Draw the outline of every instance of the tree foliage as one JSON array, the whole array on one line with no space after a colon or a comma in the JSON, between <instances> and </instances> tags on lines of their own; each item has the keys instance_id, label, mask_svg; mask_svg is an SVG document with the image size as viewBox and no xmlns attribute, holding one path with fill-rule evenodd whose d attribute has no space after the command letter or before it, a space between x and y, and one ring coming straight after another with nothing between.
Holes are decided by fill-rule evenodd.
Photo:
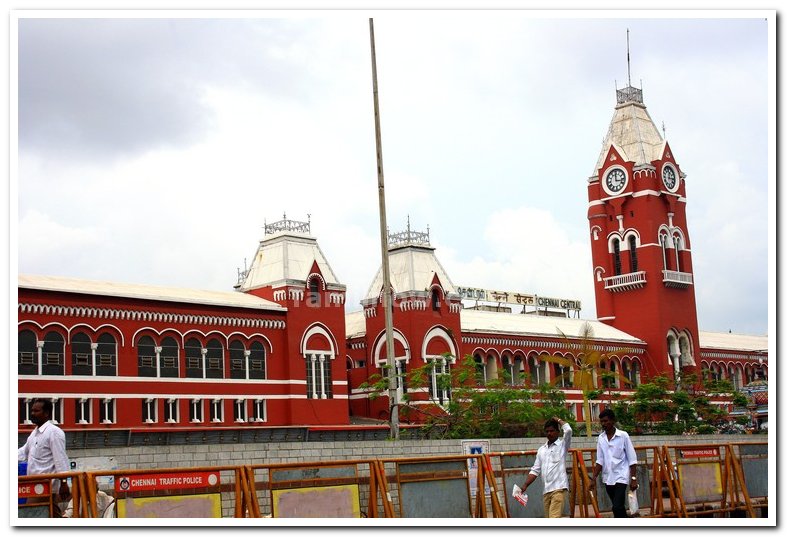
<instances>
[{"instance_id":1,"label":"tree foliage","mask_svg":"<svg viewBox=\"0 0 787 537\"><path fill-rule=\"evenodd\" d=\"M507 384L504 370L500 371L498 378L489 380L484 384L483 379L478 377L475 363L472 356L467 355L451 367L448 373L435 375L438 389L450 391L451 397L444 405L434 399L431 405L414 404L410 397L405 397L399 403L400 415L423 423L424 433L432 437L451 438L494 438L543 436L543 425L546 420L556 415L568 421L573 421L570 411L566 408L564 392L547 383L532 389ZM412 389L427 388L432 377L435 364L431 362L407 372L405 382ZM373 375L363 386L375 397L386 393L388 380L384 375Z\"/></svg>"},{"instance_id":2,"label":"tree foliage","mask_svg":"<svg viewBox=\"0 0 787 537\"><path fill-rule=\"evenodd\" d=\"M564 346L568 353L572 354L573 358L557 355L541 356L541 360L557 364L566 369L564 373L553 380L553 384L560 382L573 372L573 387L582 390L583 398L583 412L585 419L585 430L588 437L592 435L591 415L589 401L598 398L603 394L605 387L609 389L608 401L611 405L613 399L611 387L616 381L621 385L630 384L630 380L620 373L612 371L602 366L606 363L610 363L612 356L631 351L625 347L616 348L610 351L604 351L595 341L593 328L589 323L585 322L580 329L579 338L572 339L558 329Z\"/></svg>"},{"instance_id":3,"label":"tree foliage","mask_svg":"<svg viewBox=\"0 0 787 537\"><path fill-rule=\"evenodd\" d=\"M735 390L728 381L718 381L714 384L705 385L703 390L694 389L696 379L686 374L677 389L668 377L661 375L652 378L636 387L631 396L612 405L621 427L635 433L670 434L696 433L703 434L718 432L728 427L730 420L728 412L719 406L711 403L709 395L731 394L733 403L744 396Z\"/></svg>"}]
</instances>

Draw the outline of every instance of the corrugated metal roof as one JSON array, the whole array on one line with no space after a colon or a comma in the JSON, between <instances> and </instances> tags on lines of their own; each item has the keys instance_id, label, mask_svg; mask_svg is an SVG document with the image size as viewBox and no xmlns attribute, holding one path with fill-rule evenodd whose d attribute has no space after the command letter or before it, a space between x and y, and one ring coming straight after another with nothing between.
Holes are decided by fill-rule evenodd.
<instances>
[{"instance_id":1,"label":"corrugated metal roof","mask_svg":"<svg viewBox=\"0 0 787 537\"><path fill-rule=\"evenodd\" d=\"M362 336L365 334L366 326L366 319L363 311L349 312L345 316L345 320L346 338L350 338Z\"/></svg>"},{"instance_id":2,"label":"corrugated metal roof","mask_svg":"<svg viewBox=\"0 0 787 537\"><path fill-rule=\"evenodd\" d=\"M426 291L431 285L434 276L436 273L447 295L456 292L454 285L434 253L434 249L430 247L409 246L391 251L389 255L389 264L391 284L396 293L403 293L409 291ZM364 300L378 297L382 288L383 283L382 268L380 268L377 273L365 296Z\"/></svg>"},{"instance_id":3,"label":"corrugated metal roof","mask_svg":"<svg viewBox=\"0 0 787 537\"><path fill-rule=\"evenodd\" d=\"M224 291L201 290L116 282L89 280L55 276L19 275L18 282L19 288L120 297L128 298L197 304L283 311L287 309L278 304L247 293Z\"/></svg>"},{"instance_id":4,"label":"corrugated metal roof","mask_svg":"<svg viewBox=\"0 0 787 537\"><path fill-rule=\"evenodd\" d=\"M593 338L597 340L611 340L629 343L644 343L643 341L631 335L596 320L577 319L569 318L520 314L501 312L491 312L476 310L462 310L460 317L462 332L482 332L560 337L560 332L570 337L579 337L582 333L582 328L586 323L590 325L593 331Z\"/></svg>"},{"instance_id":5,"label":"corrugated metal roof","mask_svg":"<svg viewBox=\"0 0 787 537\"><path fill-rule=\"evenodd\" d=\"M703 349L717 349L736 350L752 352L759 351L768 352L768 335L748 335L731 333L699 331L700 347Z\"/></svg>"},{"instance_id":6,"label":"corrugated metal roof","mask_svg":"<svg viewBox=\"0 0 787 537\"><path fill-rule=\"evenodd\" d=\"M609 150L610 146L614 144L625 160L634 162L636 164L649 164L655 160L661 159L665 146L665 142L643 104L627 103L616 107L606 136L602 144L602 149L593 172L594 176L602 166Z\"/></svg>"}]
</instances>

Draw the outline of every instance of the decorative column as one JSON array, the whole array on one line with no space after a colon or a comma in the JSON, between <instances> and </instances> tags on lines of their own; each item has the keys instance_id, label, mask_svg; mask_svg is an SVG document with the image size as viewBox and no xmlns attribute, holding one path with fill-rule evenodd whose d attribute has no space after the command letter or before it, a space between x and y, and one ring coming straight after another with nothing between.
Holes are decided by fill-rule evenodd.
<instances>
[{"instance_id":1,"label":"decorative column","mask_svg":"<svg viewBox=\"0 0 787 537\"><path fill-rule=\"evenodd\" d=\"M206 377L206 367L207 369L206 357L208 350L208 349L203 347L200 351L201 351L201 362L202 378L205 379Z\"/></svg>"},{"instance_id":2,"label":"decorative column","mask_svg":"<svg viewBox=\"0 0 787 537\"><path fill-rule=\"evenodd\" d=\"M92 376L96 376L96 352L98 345L97 343L91 343L90 347L91 349L91 356L92 372Z\"/></svg>"},{"instance_id":3,"label":"decorative column","mask_svg":"<svg viewBox=\"0 0 787 537\"><path fill-rule=\"evenodd\" d=\"M38 376L42 375L43 353L43 348L46 342L38 340L36 343L38 359L37 358Z\"/></svg>"},{"instance_id":4,"label":"decorative column","mask_svg":"<svg viewBox=\"0 0 787 537\"><path fill-rule=\"evenodd\" d=\"M162 351L162 347L160 346L155 346L154 349L155 354L156 370L156 377L159 378L161 377L160 370L160 365L161 359L160 355Z\"/></svg>"},{"instance_id":5,"label":"decorative column","mask_svg":"<svg viewBox=\"0 0 787 537\"><path fill-rule=\"evenodd\" d=\"M319 357L320 371L320 388L321 398L326 398L326 391L324 382L325 380L324 370L325 364L325 355L320 353Z\"/></svg>"}]
</instances>

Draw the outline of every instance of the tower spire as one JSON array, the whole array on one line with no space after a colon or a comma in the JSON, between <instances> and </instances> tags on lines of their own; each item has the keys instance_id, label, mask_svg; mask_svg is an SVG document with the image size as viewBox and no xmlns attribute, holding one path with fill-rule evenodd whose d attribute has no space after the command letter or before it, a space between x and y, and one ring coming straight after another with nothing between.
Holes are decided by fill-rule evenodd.
<instances>
[{"instance_id":1,"label":"tower spire","mask_svg":"<svg viewBox=\"0 0 787 537\"><path fill-rule=\"evenodd\" d=\"M629 30L627 27L627 59L628 81L628 86L631 87L630 65L630 57L629 36Z\"/></svg>"}]
</instances>

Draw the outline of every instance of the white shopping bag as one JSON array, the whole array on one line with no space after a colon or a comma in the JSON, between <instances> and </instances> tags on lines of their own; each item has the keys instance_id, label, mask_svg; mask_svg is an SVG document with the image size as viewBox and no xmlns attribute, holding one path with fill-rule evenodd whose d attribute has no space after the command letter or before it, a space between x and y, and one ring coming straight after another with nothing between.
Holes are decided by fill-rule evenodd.
<instances>
[{"instance_id":1,"label":"white shopping bag","mask_svg":"<svg viewBox=\"0 0 787 537\"><path fill-rule=\"evenodd\" d=\"M527 505L528 499L528 494L523 494L521 488L517 484L513 484L512 495L523 507Z\"/></svg>"},{"instance_id":2,"label":"white shopping bag","mask_svg":"<svg viewBox=\"0 0 787 537\"><path fill-rule=\"evenodd\" d=\"M637 496L635 491L628 491L628 501L630 514L633 515L638 512L638 501Z\"/></svg>"}]
</instances>

